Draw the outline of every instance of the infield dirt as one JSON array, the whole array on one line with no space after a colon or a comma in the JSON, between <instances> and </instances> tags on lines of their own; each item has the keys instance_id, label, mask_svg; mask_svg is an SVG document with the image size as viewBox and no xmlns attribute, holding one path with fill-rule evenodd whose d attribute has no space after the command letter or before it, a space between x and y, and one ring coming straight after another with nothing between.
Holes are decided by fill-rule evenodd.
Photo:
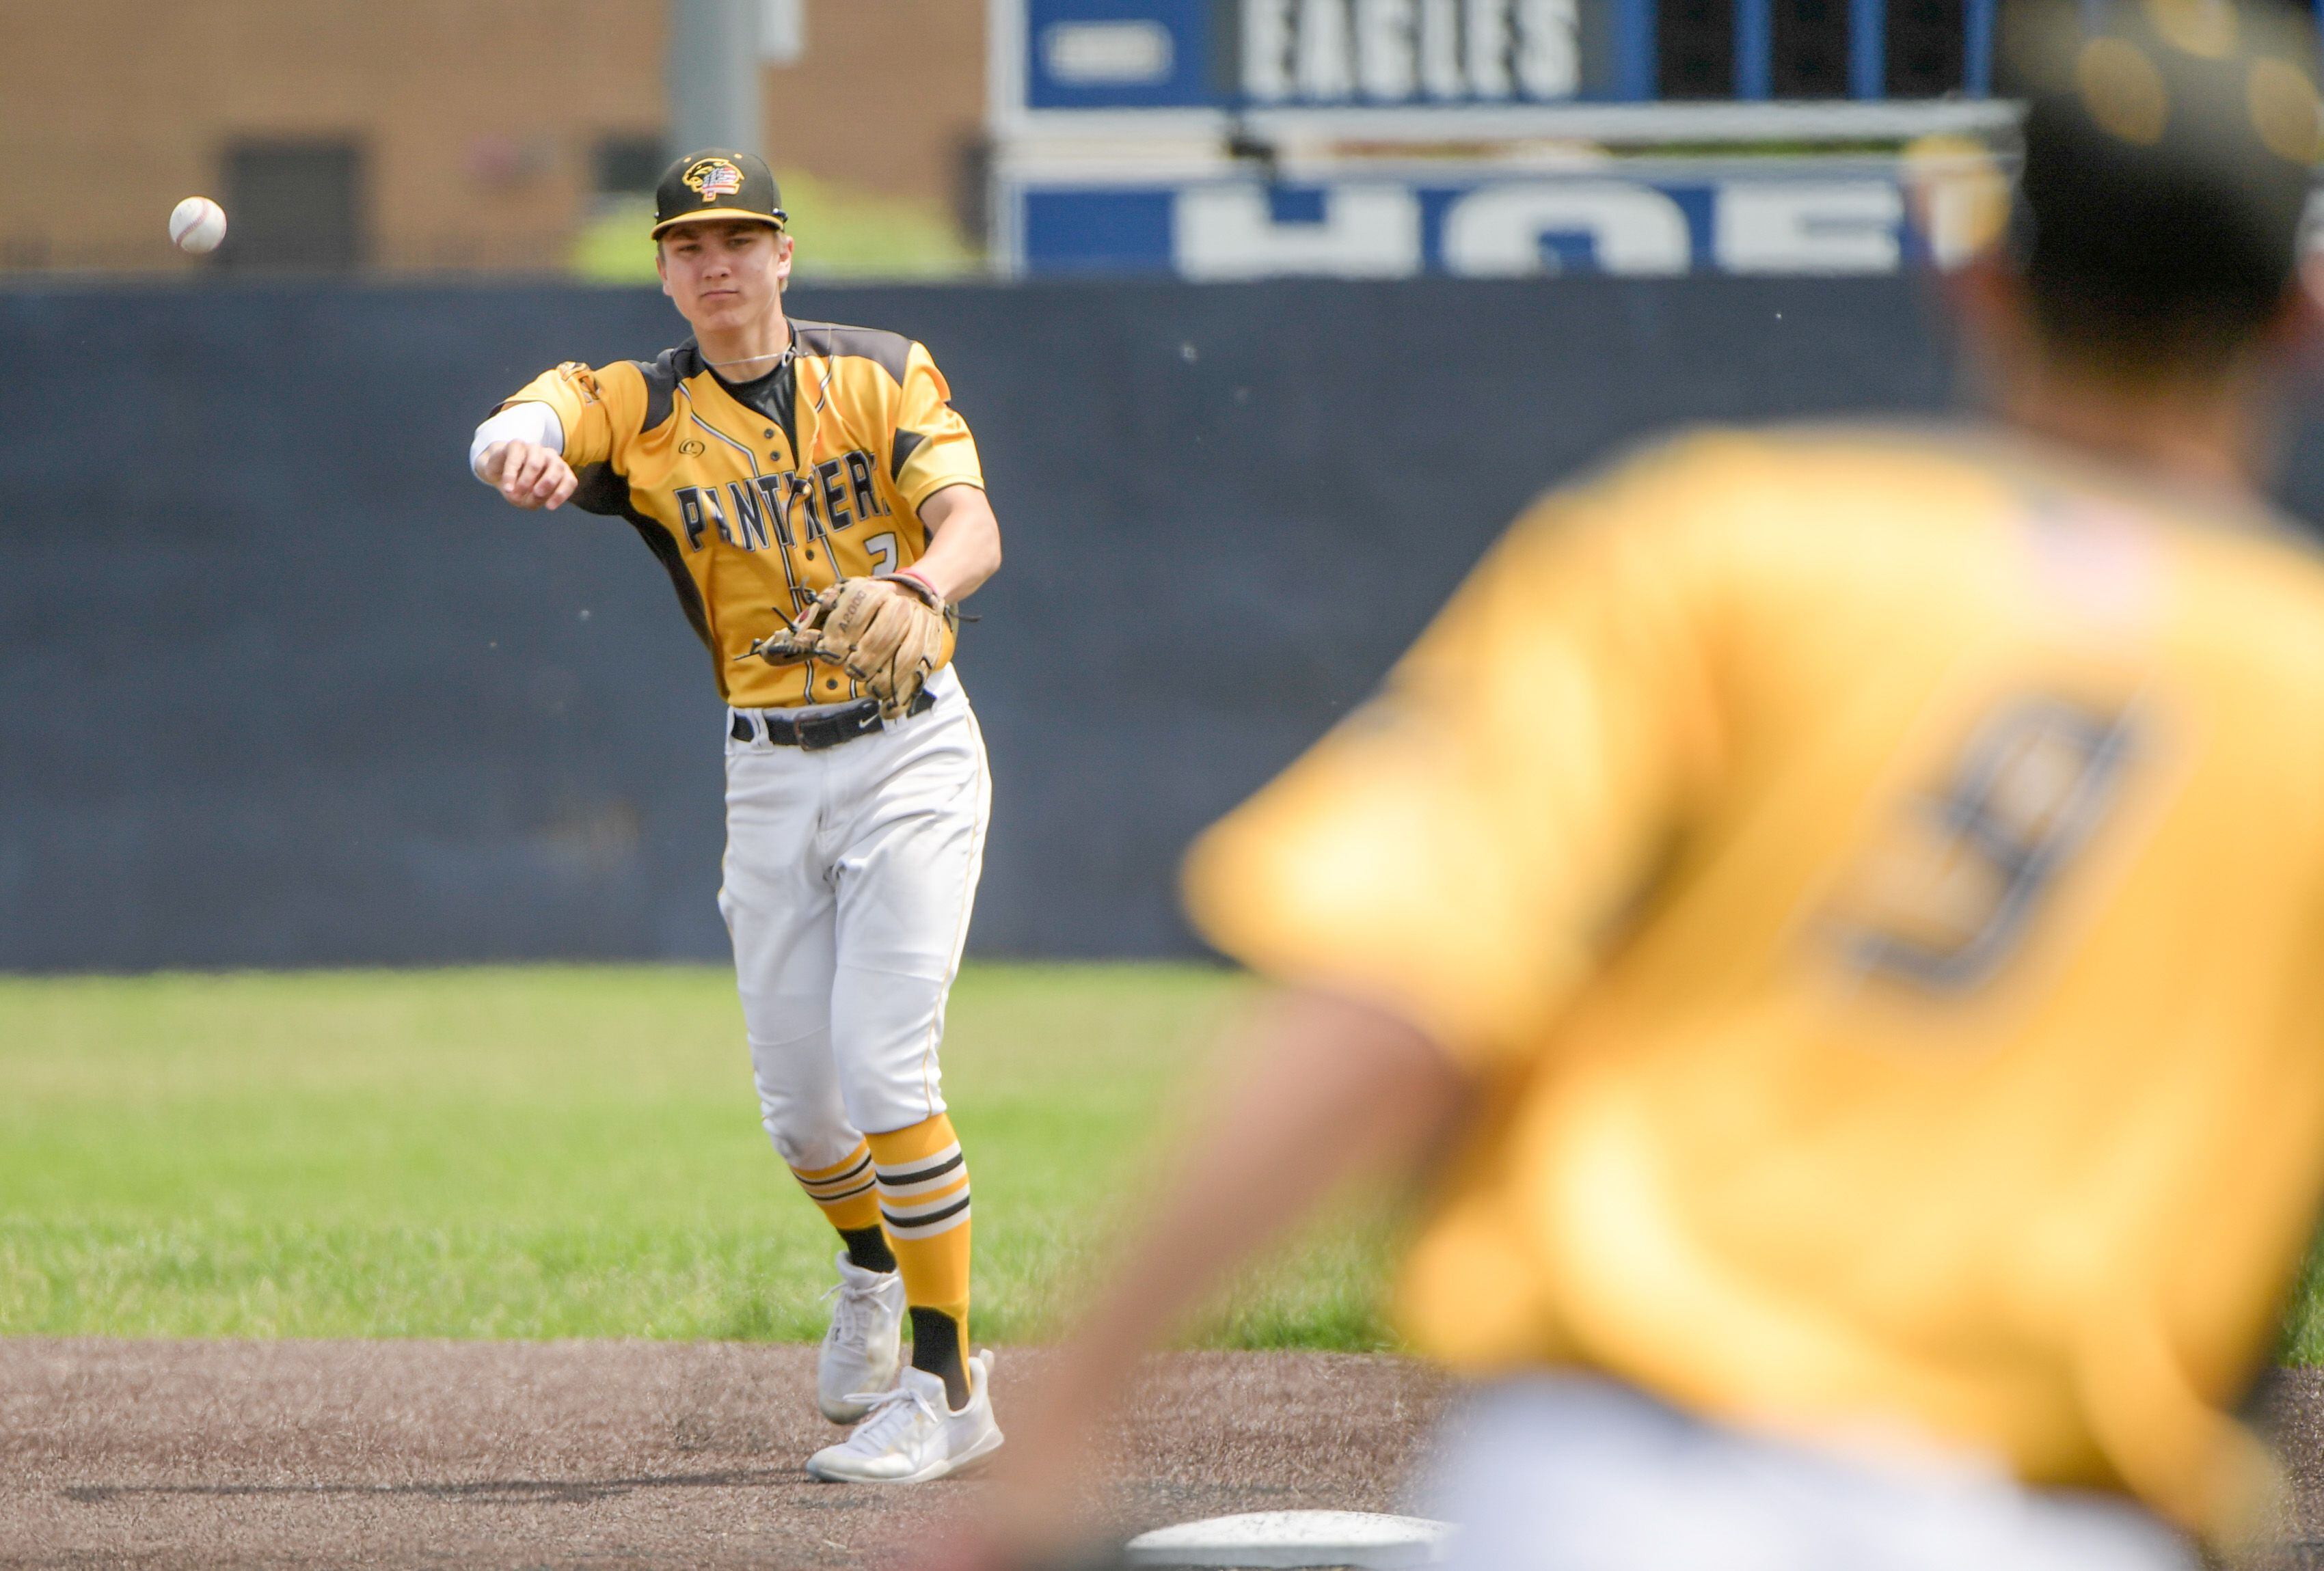
<instances>
[{"instance_id":1,"label":"infield dirt","mask_svg":"<svg viewBox=\"0 0 2324 1571\"><path fill-rule=\"evenodd\" d=\"M208 1343L0 1340L0 1566L787 1567L880 1564L886 1549L967 1499L973 1479L899 1490L813 1484L798 1465L842 1433L814 1414L811 1347L725 1344L342 1342ZM1399 1360L1332 1354L1190 1353L1157 1361L1122 1447L1127 1465L1112 1504L1125 1530L1249 1509L1392 1509L1406 1464L1437 1410L1443 1387L1428 1372ZM1005 1428L1009 1389L1038 1368L1039 1352L1001 1350L994 1384Z\"/></svg>"},{"instance_id":2,"label":"infield dirt","mask_svg":"<svg viewBox=\"0 0 2324 1571\"><path fill-rule=\"evenodd\" d=\"M902 1490L816 1484L800 1472L800 1459L839 1432L812 1414L812 1348L733 1344L350 1342L192 1343L0 1339L0 1567L797 1567L874 1565L980 1487L973 1479ZM1311 1353L1189 1353L1156 1360L1133 1426L1124 1427L1111 1512L1124 1531L1248 1509L1390 1509L1445 1394L1429 1371L1397 1358ZM2324 1528L2324 1374L2301 1370L2280 1376L2272 1404L2299 1490L2305 1538ZM1038 1370L1039 1351L1003 1351L996 1377L1005 1422L1008 1389Z\"/></svg>"}]
</instances>

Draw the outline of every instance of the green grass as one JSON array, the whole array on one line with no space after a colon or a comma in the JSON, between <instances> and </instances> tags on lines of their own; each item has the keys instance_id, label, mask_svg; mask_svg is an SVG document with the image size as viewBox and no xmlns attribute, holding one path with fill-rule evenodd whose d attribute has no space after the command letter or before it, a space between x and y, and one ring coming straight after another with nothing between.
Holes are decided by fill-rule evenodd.
<instances>
[{"instance_id":1,"label":"green grass","mask_svg":"<svg viewBox=\"0 0 2324 1571\"><path fill-rule=\"evenodd\" d=\"M834 1240L770 1151L757 1123L730 972L712 968L521 968L392 973L0 978L0 1334L215 1337L697 1337L792 1340L819 1336ZM976 1176L976 1335L1005 1343L1049 1334L1070 1306L1247 984L1201 968L988 966L970 968L955 991L945 1051L946 1089ZM1211 1346L1380 1346L1373 1295L1386 1244L1383 1223L1351 1216L1232 1291L1197 1335Z\"/></svg>"},{"instance_id":2,"label":"green grass","mask_svg":"<svg viewBox=\"0 0 2324 1571\"><path fill-rule=\"evenodd\" d=\"M2324 1366L2324 1240L2319 1240L2319 1247L2312 1249L2285 1314L2281 1361L2287 1364L2301 1367Z\"/></svg>"},{"instance_id":3,"label":"green grass","mask_svg":"<svg viewBox=\"0 0 2324 1571\"><path fill-rule=\"evenodd\" d=\"M730 972L714 968L522 968L415 972L0 979L0 1336L811 1338L820 1335L833 1238L770 1153L757 1125ZM955 991L945 1049L947 1090L976 1182L976 1335L1001 1343L1054 1332L1150 1168L1247 983L1197 967L970 967ZM1389 1241L1384 1219L1351 1214L1240 1282L1194 1336L1207 1346L1371 1348L1387 1345L1374 1299ZM2285 1358L2324 1364L2324 1255L2318 1256L2285 1318Z\"/></svg>"}]
</instances>

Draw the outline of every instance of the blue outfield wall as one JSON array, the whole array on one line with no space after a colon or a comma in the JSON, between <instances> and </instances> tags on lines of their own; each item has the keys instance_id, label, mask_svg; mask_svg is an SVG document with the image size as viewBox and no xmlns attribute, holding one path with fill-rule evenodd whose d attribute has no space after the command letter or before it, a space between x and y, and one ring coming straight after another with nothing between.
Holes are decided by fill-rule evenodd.
<instances>
[{"instance_id":1,"label":"blue outfield wall","mask_svg":"<svg viewBox=\"0 0 2324 1571\"><path fill-rule=\"evenodd\" d=\"M281 286L0 293L0 969L397 963L556 957L717 958L722 718L706 666L656 563L621 521L508 510L465 472L467 433L499 398L550 362L648 355L681 335L658 294L558 287L407 289ZM1572 279L1512 283L1038 286L799 291L799 315L898 327L928 343L980 437L1010 556L964 634L960 664L993 752L996 809L973 948L984 954L1155 955L1193 952L1171 893L1182 844L1358 701L1493 536L1535 492L1671 422L1942 407L1951 379L1910 282Z\"/></svg>"}]
</instances>

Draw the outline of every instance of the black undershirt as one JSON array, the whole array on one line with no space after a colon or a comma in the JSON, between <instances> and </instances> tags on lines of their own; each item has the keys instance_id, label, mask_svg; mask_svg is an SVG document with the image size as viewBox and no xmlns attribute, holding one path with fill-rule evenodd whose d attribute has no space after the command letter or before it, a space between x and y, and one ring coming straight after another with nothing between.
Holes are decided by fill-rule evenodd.
<instances>
[{"instance_id":1,"label":"black undershirt","mask_svg":"<svg viewBox=\"0 0 2324 1571\"><path fill-rule=\"evenodd\" d=\"M772 369L756 379L739 382L728 380L714 366L706 366L722 388L739 403L775 422L796 449L797 445L792 425L796 382L795 368L796 334Z\"/></svg>"}]
</instances>

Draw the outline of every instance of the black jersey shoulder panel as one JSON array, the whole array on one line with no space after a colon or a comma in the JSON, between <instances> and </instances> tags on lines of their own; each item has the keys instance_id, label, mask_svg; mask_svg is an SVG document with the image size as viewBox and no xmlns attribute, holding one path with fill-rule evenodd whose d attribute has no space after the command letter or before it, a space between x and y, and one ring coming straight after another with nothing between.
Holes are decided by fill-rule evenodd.
<instances>
[{"instance_id":1,"label":"black jersey shoulder panel","mask_svg":"<svg viewBox=\"0 0 2324 1571\"><path fill-rule=\"evenodd\" d=\"M651 431L669 418L673 407L675 391L678 384L705 369L694 340L690 340L665 351L652 361L633 362L644 379L647 395L640 432Z\"/></svg>"},{"instance_id":2,"label":"black jersey shoulder panel","mask_svg":"<svg viewBox=\"0 0 2324 1571\"><path fill-rule=\"evenodd\" d=\"M795 344L800 353L827 357L848 356L872 360L888 372L899 386L904 380L913 340L890 331L829 323L794 321Z\"/></svg>"},{"instance_id":3,"label":"black jersey shoulder panel","mask_svg":"<svg viewBox=\"0 0 2324 1571\"><path fill-rule=\"evenodd\" d=\"M928 439L924 433L899 427L894 434L891 455L890 475L891 481L899 480L901 470L919 446Z\"/></svg>"}]
</instances>

